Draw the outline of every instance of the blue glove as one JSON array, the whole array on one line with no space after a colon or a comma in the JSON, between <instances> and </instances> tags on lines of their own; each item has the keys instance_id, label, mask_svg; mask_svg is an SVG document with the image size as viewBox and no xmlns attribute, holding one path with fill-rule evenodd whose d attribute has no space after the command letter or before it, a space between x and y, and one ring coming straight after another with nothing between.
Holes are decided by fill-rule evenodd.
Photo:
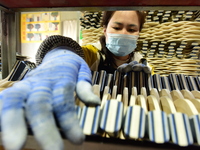
<instances>
[{"instance_id":1,"label":"blue glove","mask_svg":"<svg viewBox=\"0 0 200 150\"><path fill-rule=\"evenodd\" d=\"M126 73L132 71L143 71L148 74L152 73L151 72L151 68L147 66L148 65L141 63L136 62L138 61L131 61L133 62L123 64L118 67L117 69L119 72Z\"/></svg>"},{"instance_id":2,"label":"blue glove","mask_svg":"<svg viewBox=\"0 0 200 150\"><path fill-rule=\"evenodd\" d=\"M92 93L91 78L91 72L85 61L78 55L66 48L59 47L46 54L41 64L36 68L27 74L27 75L23 80L16 83L11 87L5 90L0 94L1 102L1 117L2 137L3 143L6 149L15 150L21 149L26 141L27 129L26 118L36 138L44 150L59 150L64 149L64 145L59 130L58 132L57 121L60 128L68 140L75 144L79 144L83 142L85 137L79 125L79 121L76 116L75 107L74 94L75 90L78 96L84 103L91 104L100 104L100 98Z\"/></svg>"}]
</instances>

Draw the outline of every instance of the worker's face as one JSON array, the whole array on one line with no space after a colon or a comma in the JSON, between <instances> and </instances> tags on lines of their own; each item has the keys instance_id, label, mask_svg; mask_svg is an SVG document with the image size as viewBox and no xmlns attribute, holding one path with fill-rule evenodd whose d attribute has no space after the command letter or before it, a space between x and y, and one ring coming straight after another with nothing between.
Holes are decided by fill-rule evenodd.
<instances>
[{"instance_id":1,"label":"worker's face","mask_svg":"<svg viewBox=\"0 0 200 150\"><path fill-rule=\"evenodd\" d=\"M107 41L107 33L123 34L134 35L139 35L139 28L140 26L138 16L136 11L116 11L113 15L109 22L106 29L105 27L104 30L104 34Z\"/></svg>"}]
</instances>

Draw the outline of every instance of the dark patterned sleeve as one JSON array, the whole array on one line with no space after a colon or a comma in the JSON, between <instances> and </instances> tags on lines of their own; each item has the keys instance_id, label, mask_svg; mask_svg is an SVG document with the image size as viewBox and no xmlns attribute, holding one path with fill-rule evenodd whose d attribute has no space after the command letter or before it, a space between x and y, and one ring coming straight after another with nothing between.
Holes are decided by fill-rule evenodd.
<instances>
[{"instance_id":1,"label":"dark patterned sleeve","mask_svg":"<svg viewBox=\"0 0 200 150\"><path fill-rule=\"evenodd\" d=\"M50 36L43 41L39 47L39 48L36 54L36 65L37 65L41 64L42 60L47 53L57 47L62 46L66 46L71 48L75 51L72 52L74 52L84 59L84 55L83 51L81 47L77 42L72 39L71 38L59 35L54 35Z\"/></svg>"}]
</instances>

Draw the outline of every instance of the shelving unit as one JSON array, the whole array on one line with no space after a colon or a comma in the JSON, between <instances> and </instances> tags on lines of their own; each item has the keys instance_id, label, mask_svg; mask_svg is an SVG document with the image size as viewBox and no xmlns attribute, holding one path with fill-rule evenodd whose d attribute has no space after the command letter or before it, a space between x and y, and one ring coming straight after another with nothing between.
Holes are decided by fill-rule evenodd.
<instances>
[{"instance_id":1,"label":"shelving unit","mask_svg":"<svg viewBox=\"0 0 200 150\"><path fill-rule=\"evenodd\" d=\"M183 11L193 11L200 10L200 1L194 0L186 0L182 1L166 0L168 1L160 0L121 0L111 1L103 0L99 1L89 0L65 0L61 1L57 0L52 1L44 0L43 1L39 0L31 1L33 0L20 0L16 1L12 0L0 0L1 18L2 21L0 25L2 33L1 37L2 41L2 47L1 52L2 60L2 75L4 79L7 76L13 65L16 59L16 51L20 51L20 41L19 28L20 12L29 11L50 11L54 10L61 11L72 11L70 10L79 11L92 11L115 10L134 10L132 9L141 10L146 10L150 12L149 10L163 10L163 12L157 12L157 16L152 17L151 15L147 18L147 22L158 22L159 18L159 13L161 13L172 10L176 12ZM127 144L126 142L118 144L105 140L100 140L97 142L95 142L90 139L89 141L86 141L84 145L80 146L76 146L72 145L66 140L64 140L66 145L67 145L68 149L81 149L84 147L87 149L97 149L97 147L100 149L116 149L114 150L130 149L134 148L139 149L154 149L159 147L161 149L167 149L169 148L174 149L181 148L171 145L172 144L160 146L160 145L150 143L147 144L140 141L137 145L135 141L131 144ZM39 145L35 141L32 137L29 137L26 146L27 148L36 149L40 149ZM146 39L147 43L140 42L142 48L146 44L148 49L153 43ZM180 17L176 16L175 22L179 21ZM196 149L193 146L192 149ZM105 142L104 144L101 142Z\"/></svg>"}]
</instances>

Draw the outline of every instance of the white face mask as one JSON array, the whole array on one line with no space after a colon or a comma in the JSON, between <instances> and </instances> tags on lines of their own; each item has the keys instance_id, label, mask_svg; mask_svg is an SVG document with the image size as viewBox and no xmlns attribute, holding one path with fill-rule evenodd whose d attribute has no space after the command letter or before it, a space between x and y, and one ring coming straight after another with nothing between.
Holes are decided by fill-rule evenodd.
<instances>
[{"instance_id":1,"label":"white face mask","mask_svg":"<svg viewBox=\"0 0 200 150\"><path fill-rule=\"evenodd\" d=\"M116 56L125 56L129 54L134 51L137 46L137 43L138 35L134 35L120 34L107 33L107 37L106 46L110 52L114 54Z\"/></svg>"}]
</instances>

